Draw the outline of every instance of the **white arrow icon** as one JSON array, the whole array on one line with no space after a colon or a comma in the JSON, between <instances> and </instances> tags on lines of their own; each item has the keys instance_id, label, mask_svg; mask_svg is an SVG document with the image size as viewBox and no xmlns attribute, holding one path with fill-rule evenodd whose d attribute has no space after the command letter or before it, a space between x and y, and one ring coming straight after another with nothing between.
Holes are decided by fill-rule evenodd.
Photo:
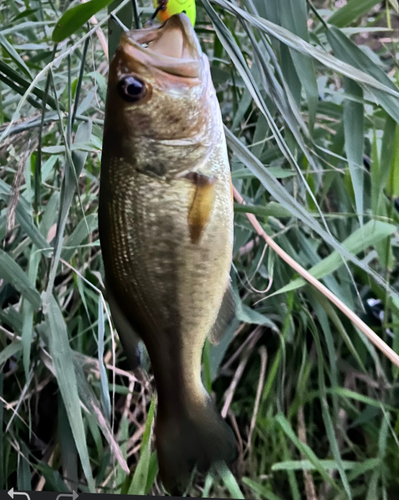
<instances>
[{"instance_id":1,"label":"white arrow icon","mask_svg":"<svg viewBox=\"0 0 399 500\"><path fill-rule=\"evenodd\" d=\"M72 500L76 500L77 499L79 495L74 491L71 492L73 493L65 493L59 494L56 498L56 500L58 500L63 497L72 498Z\"/></svg>"},{"instance_id":2,"label":"white arrow icon","mask_svg":"<svg viewBox=\"0 0 399 500\"><path fill-rule=\"evenodd\" d=\"M30 496L25 492L14 491L14 488L11 488L8 492L8 494L13 500L14 496L24 496L29 500L30 500Z\"/></svg>"}]
</instances>

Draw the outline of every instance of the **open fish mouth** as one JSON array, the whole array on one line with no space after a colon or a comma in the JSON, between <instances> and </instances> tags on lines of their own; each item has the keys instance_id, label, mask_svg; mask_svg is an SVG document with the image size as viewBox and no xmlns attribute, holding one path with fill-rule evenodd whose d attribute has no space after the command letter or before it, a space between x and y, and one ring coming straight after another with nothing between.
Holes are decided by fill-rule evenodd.
<instances>
[{"instance_id":1,"label":"open fish mouth","mask_svg":"<svg viewBox=\"0 0 399 500\"><path fill-rule=\"evenodd\" d=\"M118 50L122 50L128 58L130 58L145 65L150 65L160 70L172 75L189 78L198 78L201 72L202 60L203 54L196 34L187 15L183 13L171 16L162 26L128 31L122 35Z\"/></svg>"}]
</instances>

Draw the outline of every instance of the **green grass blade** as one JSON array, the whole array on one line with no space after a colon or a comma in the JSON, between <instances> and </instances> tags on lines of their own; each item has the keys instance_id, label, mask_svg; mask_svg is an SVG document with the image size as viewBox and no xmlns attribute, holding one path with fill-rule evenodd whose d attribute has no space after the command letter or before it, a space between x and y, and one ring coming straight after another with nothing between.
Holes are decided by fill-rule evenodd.
<instances>
[{"instance_id":1,"label":"green grass blade","mask_svg":"<svg viewBox=\"0 0 399 500\"><path fill-rule=\"evenodd\" d=\"M22 350L22 344L20 341L16 341L8 345L1 351L0 352L0 366L4 365L4 364L8 359L16 354Z\"/></svg>"},{"instance_id":2,"label":"green grass blade","mask_svg":"<svg viewBox=\"0 0 399 500\"><path fill-rule=\"evenodd\" d=\"M263 498L267 500L283 500L283 499L275 494L266 487L249 478L245 477L242 480L244 484L245 484L249 487L261 498Z\"/></svg>"},{"instance_id":3,"label":"green grass blade","mask_svg":"<svg viewBox=\"0 0 399 500\"><path fill-rule=\"evenodd\" d=\"M262 163L256 158L252 154L226 127L225 129L226 138L230 148L248 169L250 169L263 185L268 192L280 203L291 212L291 214L307 225L337 250L344 260L348 260L352 262L371 276L380 285L388 289L391 295L395 300L399 300L399 294L376 272L357 258L351 253L347 251L343 245L339 243L333 238L318 224L317 220L286 191L268 169L265 169Z\"/></svg>"},{"instance_id":4,"label":"green grass blade","mask_svg":"<svg viewBox=\"0 0 399 500\"><path fill-rule=\"evenodd\" d=\"M236 479L227 466L224 462L215 464L215 469L220 476L225 486L230 493L232 498L237 499L244 499L244 496L240 489Z\"/></svg>"},{"instance_id":5,"label":"green grass blade","mask_svg":"<svg viewBox=\"0 0 399 500\"><path fill-rule=\"evenodd\" d=\"M310 447L306 444L301 442L295 434L291 426L288 421L283 414L278 414L275 418L276 421L280 426L286 435L299 450L308 459L323 478L327 482L337 490L339 491L340 489L336 483L328 474L322 465L319 458L315 454Z\"/></svg>"},{"instance_id":6,"label":"green grass blade","mask_svg":"<svg viewBox=\"0 0 399 500\"><path fill-rule=\"evenodd\" d=\"M344 87L346 92L349 96L353 96L358 100L346 99L344 106L344 119L345 147L347 155L354 194L355 194L356 210L359 215L360 224L363 225L364 201L363 203L364 193L363 153L364 151L364 107L361 101L363 100L363 91L357 84L348 79L345 79Z\"/></svg>"},{"instance_id":7,"label":"green grass blade","mask_svg":"<svg viewBox=\"0 0 399 500\"><path fill-rule=\"evenodd\" d=\"M21 339L23 346L23 359L26 381L29 379L31 346L33 337L33 323L34 309L31 303L25 300L22 307L22 317L23 325ZM28 276L31 281L35 283L37 279L38 269L40 262L40 253L35 252L35 247L32 247L33 252L30 256Z\"/></svg>"},{"instance_id":8,"label":"green grass blade","mask_svg":"<svg viewBox=\"0 0 399 500\"><path fill-rule=\"evenodd\" d=\"M39 294L27 275L21 268L5 251L0 249L0 277L15 287L15 289L19 291L24 298L30 302L36 310L41 304L41 299Z\"/></svg>"},{"instance_id":9,"label":"green grass blade","mask_svg":"<svg viewBox=\"0 0 399 500\"><path fill-rule=\"evenodd\" d=\"M98 299L98 355L100 370L101 398L102 407L106 417L109 422L111 421L111 404L109 392L108 379L106 371L104 364L104 319L103 300L101 295Z\"/></svg>"},{"instance_id":10,"label":"green grass blade","mask_svg":"<svg viewBox=\"0 0 399 500\"><path fill-rule=\"evenodd\" d=\"M3 48L10 56L21 70L31 79L32 77L30 71L28 67L24 61L15 49L14 47L6 38L1 32L0 34L0 44Z\"/></svg>"},{"instance_id":11,"label":"green grass blade","mask_svg":"<svg viewBox=\"0 0 399 500\"><path fill-rule=\"evenodd\" d=\"M65 322L58 304L52 295L47 296L47 300L44 306L44 311L47 318L47 335L49 343L49 348L55 371L59 388L61 393L72 432L90 492L94 493L96 490L91 468L79 398L75 370Z\"/></svg>"},{"instance_id":12,"label":"green grass blade","mask_svg":"<svg viewBox=\"0 0 399 500\"><path fill-rule=\"evenodd\" d=\"M150 469L151 451L151 434L155 411L155 398L153 396L147 418L145 430L143 436L141 447L140 458L135 470L131 484L129 488L128 494L140 495L144 495L148 486L148 481Z\"/></svg>"},{"instance_id":13,"label":"green grass blade","mask_svg":"<svg viewBox=\"0 0 399 500\"><path fill-rule=\"evenodd\" d=\"M352 79L353 80L370 88L376 89L396 98L392 102L395 107L398 107L399 92L389 79L383 83L376 78L357 68L331 55L320 48L309 44L288 30L262 18L250 15L242 9L235 5L225 0L212 0L212 2L224 8L228 11L243 18L255 27L276 38L288 46L296 50L317 60L328 68ZM327 31L331 33L333 27Z\"/></svg>"},{"instance_id":14,"label":"green grass blade","mask_svg":"<svg viewBox=\"0 0 399 500\"><path fill-rule=\"evenodd\" d=\"M354 69L356 68L368 74L383 85L387 89L397 92L398 89L381 68L380 68L358 47L337 28L331 27L326 33L328 41L337 57L341 60L351 65ZM378 87L372 87L368 86L368 90L375 98L380 105L384 108L387 113L393 117L399 123L399 100L390 93ZM366 81L362 82L367 85Z\"/></svg>"},{"instance_id":15,"label":"green grass blade","mask_svg":"<svg viewBox=\"0 0 399 500\"><path fill-rule=\"evenodd\" d=\"M342 245L347 251L354 255L366 250L369 246L374 245L385 238L390 235L396 230L396 226L386 223L378 221L369 221L367 224L359 228L344 241ZM327 257L314 266L308 272L319 279L337 270L343 263L341 257L336 250ZM296 289L306 284L306 282L303 278L299 278L273 293L276 294L285 293Z\"/></svg>"},{"instance_id":16,"label":"green grass blade","mask_svg":"<svg viewBox=\"0 0 399 500\"><path fill-rule=\"evenodd\" d=\"M310 129L313 129L319 96L313 59L300 53L291 48L290 53L297 73L307 97L308 102ZM282 24L287 29L309 43L309 36L307 24L307 9L306 0L282 0L280 3L280 13Z\"/></svg>"},{"instance_id":17,"label":"green grass blade","mask_svg":"<svg viewBox=\"0 0 399 500\"><path fill-rule=\"evenodd\" d=\"M67 10L58 21L52 33L52 40L57 43L61 42L74 33L95 14L113 1L114 0L93 0L73 7Z\"/></svg>"},{"instance_id":18,"label":"green grass blade","mask_svg":"<svg viewBox=\"0 0 399 500\"><path fill-rule=\"evenodd\" d=\"M379 3L379 0L351 0L341 8L335 11L328 19L328 23L336 26L341 28L347 26L360 17L366 13Z\"/></svg>"}]
</instances>

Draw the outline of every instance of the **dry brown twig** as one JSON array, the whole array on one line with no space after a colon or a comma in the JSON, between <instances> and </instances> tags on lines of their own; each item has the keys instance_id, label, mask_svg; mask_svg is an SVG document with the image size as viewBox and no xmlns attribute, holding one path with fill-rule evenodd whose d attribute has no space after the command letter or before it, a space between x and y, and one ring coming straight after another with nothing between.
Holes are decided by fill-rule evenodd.
<instances>
[{"instance_id":1,"label":"dry brown twig","mask_svg":"<svg viewBox=\"0 0 399 500\"><path fill-rule=\"evenodd\" d=\"M13 182L12 187L11 194L9 200L7 212L7 218L6 229L7 233L11 231L15 224L16 209L19 201L20 193L20 189L24 181L24 173L26 161L31 151L35 149L37 145L37 140L32 142L29 138L26 144L22 148L20 157L16 161L16 171Z\"/></svg>"},{"instance_id":2,"label":"dry brown twig","mask_svg":"<svg viewBox=\"0 0 399 500\"><path fill-rule=\"evenodd\" d=\"M252 436L255 428L258 413L259 409L262 392L265 378L267 362L267 352L265 347L261 346L258 352L260 356L261 360L261 364L258 384L255 401L253 413L251 420L249 433L248 434L247 446L245 452L245 453L249 451L251 447Z\"/></svg>"},{"instance_id":3,"label":"dry brown twig","mask_svg":"<svg viewBox=\"0 0 399 500\"><path fill-rule=\"evenodd\" d=\"M46 479L43 474L42 476L41 474L40 479L35 489L35 491L43 491L43 489L46 483ZM54 449L51 454L47 463L47 465L51 468L53 464L54 458Z\"/></svg>"},{"instance_id":4,"label":"dry brown twig","mask_svg":"<svg viewBox=\"0 0 399 500\"><path fill-rule=\"evenodd\" d=\"M255 215L246 212L246 215L257 234L264 239L267 244L292 268L334 304L337 308L341 310L353 324L357 328L395 365L399 368L399 355L391 348L367 325L347 306L332 292L306 270L291 257L269 236L266 233L261 226ZM234 197L238 203L245 205L244 200L235 187L233 186Z\"/></svg>"},{"instance_id":5,"label":"dry brown twig","mask_svg":"<svg viewBox=\"0 0 399 500\"><path fill-rule=\"evenodd\" d=\"M257 335L254 335L250 342L246 348L243 354L240 362L236 370L229 387L225 392L225 402L222 409L221 414L222 418L226 418L235 393L236 389L243 374L253 349L261 334ZM258 327L257 331L261 331L260 327Z\"/></svg>"},{"instance_id":6,"label":"dry brown twig","mask_svg":"<svg viewBox=\"0 0 399 500\"><path fill-rule=\"evenodd\" d=\"M221 371L225 371L229 369L234 361L238 358L244 349L246 349L248 344L252 343L254 335L256 338L256 342L252 345L256 345L257 342L262 335L263 331L262 327L257 326L246 338L240 345L237 350L226 362L222 367ZM239 326L234 334L233 338L236 338L238 334L242 331L245 326L244 323Z\"/></svg>"},{"instance_id":7,"label":"dry brown twig","mask_svg":"<svg viewBox=\"0 0 399 500\"><path fill-rule=\"evenodd\" d=\"M243 463L244 449L243 442L237 422L235 415L231 409L228 410L228 415L230 419L231 423L231 425L235 433L237 439L238 449L238 457L236 465L238 471L243 468Z\"/></svg>"}]
</instances>

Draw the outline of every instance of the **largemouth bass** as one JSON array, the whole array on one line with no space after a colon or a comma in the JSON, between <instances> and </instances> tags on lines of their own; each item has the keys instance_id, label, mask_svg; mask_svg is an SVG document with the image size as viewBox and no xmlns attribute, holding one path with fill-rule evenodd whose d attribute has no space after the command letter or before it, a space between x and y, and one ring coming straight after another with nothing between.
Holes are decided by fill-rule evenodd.
<instances>
[{"instance_id":1,"label":"largemouth bass","mask_svg":"<svg viewBox=\"0 0 399 500\"><path fill-rule=\"evenodd\" d=\"M123 34L110 66L105 116L99 207L99 225L107 294L112 316L127 357L135 364L137 339L142 339L149 355L158 392L158 404L155 431L160 475L165 488L173 494L181 494L187 486L194 468L205 472L216 460L230 462L236 455L235 439L230 427L221 419L201 381L201 360L204 343L209 333L217 337L225 324L222 305L229 304L229 274L232 256L233 234L233 209L230 172L220 110L211 78L209 65L187 15L173 15L160 27L129 31Z\"/></svg>"}]
</instances>

